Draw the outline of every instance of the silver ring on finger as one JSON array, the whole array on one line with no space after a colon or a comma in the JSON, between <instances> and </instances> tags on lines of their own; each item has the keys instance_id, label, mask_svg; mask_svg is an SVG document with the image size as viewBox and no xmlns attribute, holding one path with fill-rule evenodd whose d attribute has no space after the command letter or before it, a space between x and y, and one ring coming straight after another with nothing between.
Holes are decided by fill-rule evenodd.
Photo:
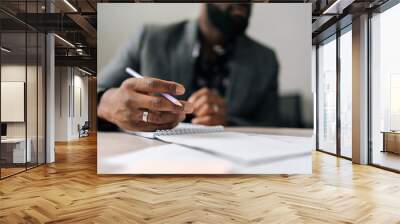
<instances>
[{"instance_id":1,"label":"silver ring on finger","mask_svg":"<svg viewBox=\"0 0 400 224\"><path fill-rule=\"evenodd\" d=\"M148 121L149 111L144 111L142 116L142 120L147 123Z\"/></svg>"}]
</instances>

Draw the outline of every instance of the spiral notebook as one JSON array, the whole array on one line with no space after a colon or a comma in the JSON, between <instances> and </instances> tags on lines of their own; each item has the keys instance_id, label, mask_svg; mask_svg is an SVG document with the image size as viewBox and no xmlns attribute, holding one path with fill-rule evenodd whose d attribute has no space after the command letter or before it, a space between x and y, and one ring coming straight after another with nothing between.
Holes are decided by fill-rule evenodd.
<instances>
[{"instance_id":1,"label":"spiral notebook","mask_svg":"<svg viewBox=\"0 0 400 224\"><path fill-rule=\"evenodd\" d=\"M133 134L144 137L158 139L162 141L186 147L195 150L201 151L225 158L232 161L250 164L256 164L295 157L310 156L312 146L308 144L301 145L283 141L265 136L255 136L244 133L224 131L224 126L206 126L181 123L175 129L152 132L130 132Z\"/></svg>"},{"instance_id":2,"label":"spiral notebook","mask_svg":"<svg viewBox=\"0 0 400 224\"><path fill-rule=\"evenodd\" d=\"M143 137L150 138L154 139L161 136L169 136L182 135L203 134L208 133L223 132L225 127L221 126L212 126L198 125L187 123L180 123L178 126L172 129L168 130L158 130L154 132L128 132L128 133Z\"/></svg>"}]
</instances>

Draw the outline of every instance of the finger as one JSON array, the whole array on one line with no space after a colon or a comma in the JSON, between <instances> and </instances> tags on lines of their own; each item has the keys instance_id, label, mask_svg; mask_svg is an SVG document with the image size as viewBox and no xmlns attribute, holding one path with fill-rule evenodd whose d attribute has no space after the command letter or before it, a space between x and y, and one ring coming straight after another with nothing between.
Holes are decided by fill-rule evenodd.
<instances>
[{"instance_id":1,"label":"finger","mask_svg":"<svg viewBox=\"0 0 400 224\"><path fill-rule=\"evenodd\" d=\"M209 115L213 115L218 113L219 112L223 112L219 109L218 111L215 110L215 106L218 106L214 104L203 104L197 111L195 114L197 115L195 116L201 117Z\"/></svg>"},{"instance_id":2,"label":"finger","mask_svg":"<svg viewBox=\"0 0 400 224\"><path fill-rule=\"evenodd\" d=\"M171 123L165 124L155 124L144 122L139 122L137 125L140 130L142 131L149 132L153 132L157 130L162 130L171 129L177 126L178 122Z\"/></svg>"},{"instance_id":3,"label":"finger","mask_svg":"<svg viewBox=\"0 0 400 224\"><path fill-rule=\"evenodd\" d=\"M194 112L197 116L204 115L204 113L209 114L220 114L224 112L225 104L223 100L219 100L219 97L215 95L205 95L207 96L202 96L199 100L195 102L194 107Z\"/></svg>"},{"instance_id":4,"label":"finger","mask_svg":"<svg viewBox=\"0 0 400 224\"><path fill-rule=\"evenodd\" d=\"M185 116L184 114L180 114L167 112L163 112L149 111L148 115L147 120L148 123L157 124L168 124L177 122L181 120L183 115L184 118Z\"/></svg>"},{"instance_id":5,"label":"finger","mask_svg":"<svg viewBox=\"0 0 400 224\"><path fill-rule=\"evenodd\" d=\"M197 101L199 97L200 97L208 93L209 92L211 91L208 88L204 87L202 88L191 95L191 96L188 100L188 102L193 103Z\"/></svg>"},{"instance_id":6,"label":"finger","mask_svg":"<svg viewBox=\"0 0 400 224\"><path fill-rule=\"evenodd\" d=\"M197 113L200 108L204 105L207 104L211 104L212 102L212 97L208 93L204 95L203 95L194 102L193 105L195 113Z\"/></svg>"},{"instance_id":7,"label":"finger","mask_svg":"<svg viewBox=\"0 0 400 224\"><path fill-rule=\"evenodd\" d=\"M143 121L143 111L137 110L132 113L129 113L132 115L126 114L123 119L119 119L119 122L115 122L121 129L129 131L152 131L159 130L170 129L174 127L185 119L185 114L172 114L176 116L176 120L174 120L171 122L159 124L147 122ZM152 119L151 114L155 112L149 112L149 114L148 119ZM140 116L135 116L135 114L140 114ZM154 113L158 113L160 112L156 112ZM168 112L164 112L162 113L166 113Z\"/></svg>"},{"instance_id":8,"label":"finger","mask_svg":"<svg viewBox=\"0 0 400 224\"><path fill-rule=\"evenodd\" d=\"M136 97L138 98L133 101L135 101L133 106L135 106L142 109L147 109L153 111L166 111L178 113L186 113L186 112L190 113L192 108L191 109L190 105L184 106L187 104L183 104L183 107L175 104L161 96L152 96L141 94Z\"/></svg>"},{"instance_id":9,"label":"finger","mask_svg":"<svg viewBox=\"0 0 400 224\"><path fill-rule=\"evenodd\" d=\"M193 125L194 124L211 125L222 125L224 124L224 120L222 116L215 116L217 115L212 116L208 115L210 116L197 117L192 120Z\"/></svg>"},{"instance_id":10,"label":"finger","mask_svg":"<svg viewBox=\"0 0 400 224\"><path fill-rule=\"evenodd\" d=\"M143 78L132 78L128 79L124 82L122 86L129 89L136 91L142 92L159 93L167 93L175 95L180 95L184 94L185 90L185 89L182 85L175 82L167 81L159 79L147 77Z\"/></svg>"},{"instance_id":11,"label":"finger","mask_svg":"<svg viewBox=\"0 0 400 224\"><path fill-rule=\"evenodd\" d=\"M183 106L184 110L183 108L184 113L193 113L194 109L193 104L185 101L180 101L180 102Z\"/></svg>"},{"instance_id":12,"label":"finger","mask_svg":"<svg viewBox=\"0 0 400 224\"><path fill-rule=\"evenodd\" d=\"M196 99L197 100L193 103L195 112L201 108L204 104L215 104L221 107L225 106L223 105L225 104L223 99L217 94L211 91L210 91Z\"/></svg>"},{"instance_id":13,"label":"finger","mask_svg":"<svg viewBox=\"0 0 400 224\"><path fill-rule=\"evenodd\" d=\"M177 123L183 122L186 118L186 114L179 114L179 118Z\"/></svg>"},{"instance_id":14,"label":"finger","mask_svg":"<svg viewBox=\"0 0 400 224\"><path fill-rule=\"evenodd\" d=\"M193 111L193 106L192 104L185 101L180 101L180 102L182 106L179 106L175 104L161 96L156 96L137 93L134 93L136 94L128 99L129 106L132 110L136 108L146 109L156 111L167 111L175 113L192 113Z\"/></svg>"}]
</instances>

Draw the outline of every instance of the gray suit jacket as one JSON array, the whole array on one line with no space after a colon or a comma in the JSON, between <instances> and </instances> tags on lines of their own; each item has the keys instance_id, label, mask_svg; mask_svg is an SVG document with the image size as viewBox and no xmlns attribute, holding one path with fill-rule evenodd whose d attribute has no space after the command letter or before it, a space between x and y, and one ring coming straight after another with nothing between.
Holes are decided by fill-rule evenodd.
<instances>
[{"instance_id":1,"label":"gray suit jacket","mask_svg":"<svg viewBox=\"0 0 400 224\"><path fill-rule=\"evenodd\" d=\"M197 21L184 21L170 25L151 25L145 26L135 33L125 46L121 48L110 64L98 75L98 93L100 94L110 88L119 86L123 81L129 77L125 72L125 67L130 66L142 74L166 80L171 80L183 84L186 90L186 94L180 98L185 100L196 90L192 88L195 58L191 55L197 40ZM227 64L230 71L230 85L226 91L225 98L229 122L231 125L252 126L279 126L278 109L278 63L274 52L270 49L242 34L237 40L233 57Z\"/></svg>"}]
</instances>

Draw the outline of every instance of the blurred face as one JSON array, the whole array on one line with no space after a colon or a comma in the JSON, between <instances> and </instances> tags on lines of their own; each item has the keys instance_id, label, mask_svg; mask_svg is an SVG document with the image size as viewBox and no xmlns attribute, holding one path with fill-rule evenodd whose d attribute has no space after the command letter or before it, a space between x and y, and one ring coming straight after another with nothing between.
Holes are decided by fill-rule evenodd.
<instances>
[{"instance_id":1,"label":"blurred face","mask_svg":"<svg viewBox=\"0 0 400 224\"><path fill-rule=\"evenodd\" d=\"M251 4L241 3L243 4L210 3L206 5L208 19L212 26L213 26L227 39L232 39L244 33L248 25L249 18L251 13Z\"/></svg>"}]
</instances>

